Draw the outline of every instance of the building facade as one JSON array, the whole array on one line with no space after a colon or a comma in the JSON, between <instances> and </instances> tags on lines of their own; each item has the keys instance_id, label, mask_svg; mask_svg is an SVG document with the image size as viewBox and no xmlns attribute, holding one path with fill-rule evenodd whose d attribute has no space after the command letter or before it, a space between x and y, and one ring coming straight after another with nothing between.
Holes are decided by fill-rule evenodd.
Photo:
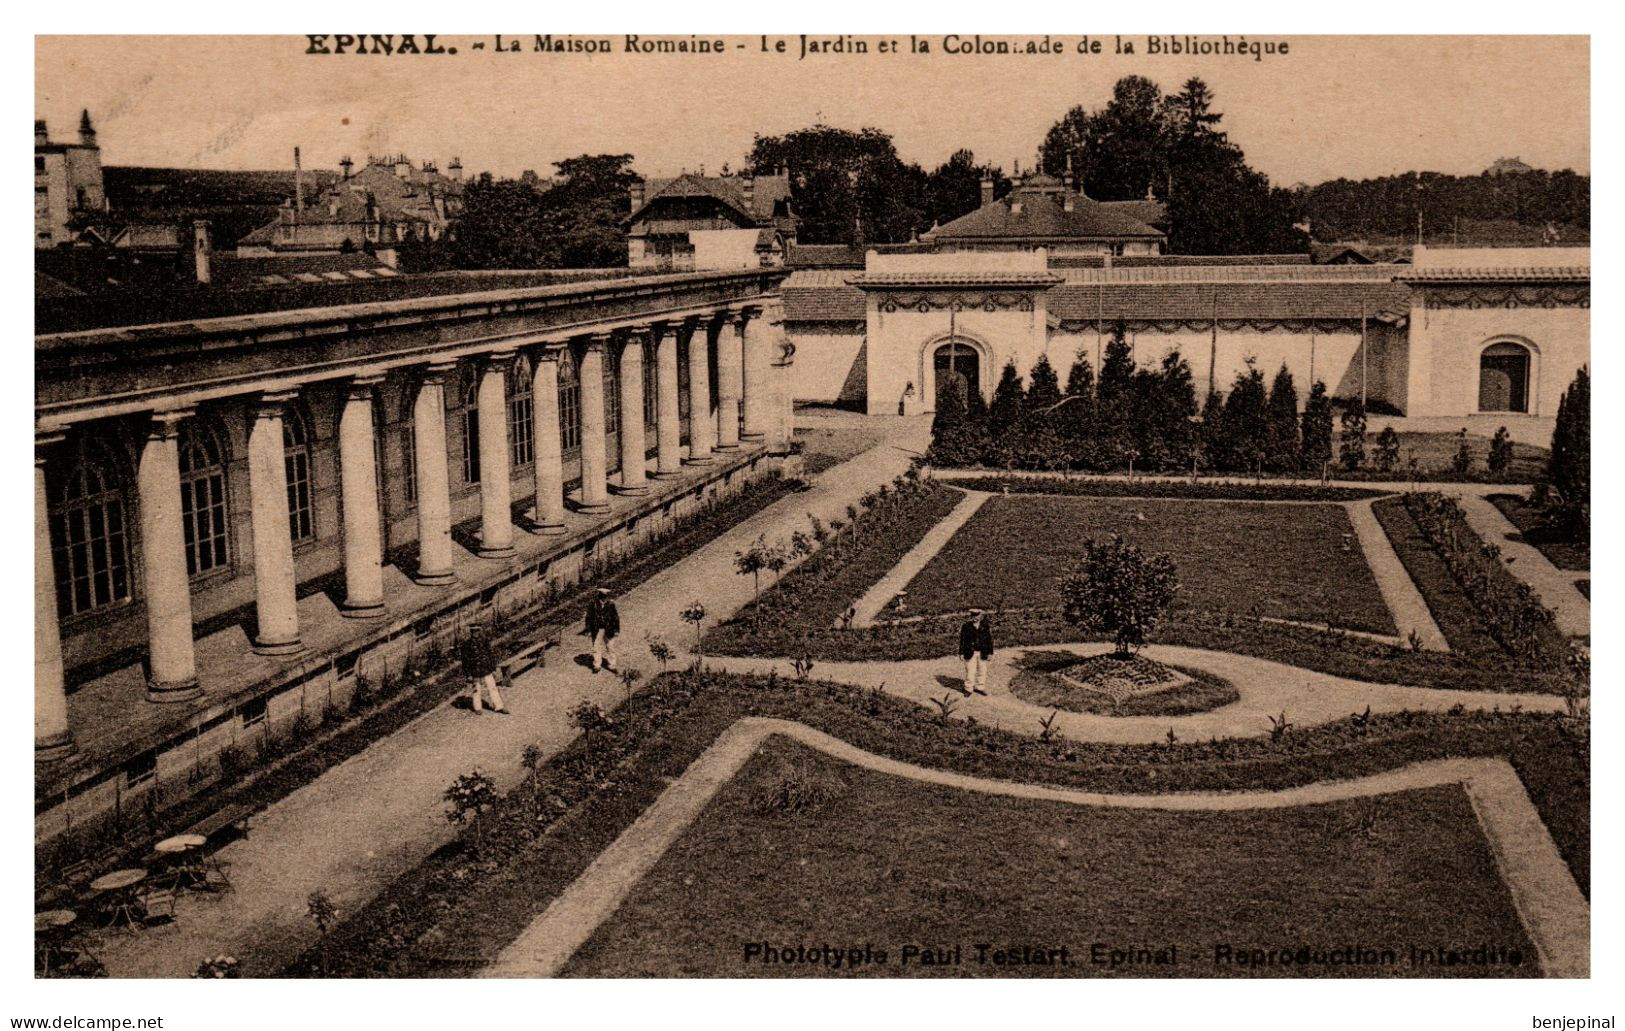
<instances>
[{"instance_id":1,"label":"building facade","mask_svg":"<svg viewBox=\"0 0 1625 1031\"><path fill-rule=\"evenodd\" d=\"M349 694L359 678L386 677L468 621L532 603L770 469L789 451L788 368L773 274L756 273L591 283L245 316L172 326L62 334L36 338L36 796L43 839L161 789L166 804L198 788L214 752Z\"/></svg>"}]
</instances>

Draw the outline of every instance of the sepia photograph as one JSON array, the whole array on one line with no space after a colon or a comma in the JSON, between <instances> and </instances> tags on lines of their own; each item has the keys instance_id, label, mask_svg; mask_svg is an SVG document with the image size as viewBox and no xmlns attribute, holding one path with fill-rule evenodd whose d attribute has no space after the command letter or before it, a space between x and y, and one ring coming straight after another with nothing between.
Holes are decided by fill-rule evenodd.
<instances>
[{"instance_id":1,"label":"sepia photograph","mask_svg":"<svg viewBox=\"0 0 1625 1031\"><path fill-rule=\"evenodd\" d=\"M34 941L31 979L1589 979L1591 975L1591 38L1559 35L546 34L34 35Z\"/></svg>"}]
</instances>

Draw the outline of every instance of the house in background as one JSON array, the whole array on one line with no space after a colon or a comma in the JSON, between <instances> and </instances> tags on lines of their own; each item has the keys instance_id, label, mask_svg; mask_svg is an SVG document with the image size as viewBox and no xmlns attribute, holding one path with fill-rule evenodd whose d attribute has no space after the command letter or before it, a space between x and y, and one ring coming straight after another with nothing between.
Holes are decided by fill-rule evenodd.
<instances>
[{"instance_id":1,"label":"house in background","mask_svg":"<svg viewBox=\"0 0 1625 1031\"><path fill-rule=\"evenodd\" d=\"M628 264L632 269L686 270L783 266L787 249L795 243L799 221L792 208L788 172L769 175L706 176L689 172L672 179L641 180L631 186L631 212L627 218Z\"/></svg>"},{"instance_id":2,"label":"house in background","mask_svg":"<svg viewBox=\"0 0 1625 1031\"><path fill-rule=\"evenodd\" d=\"M48 248L73 242L86 221L103 217L107 208L99 145L87 110L82 113L78 143L51 142L45 120L35 120L36 248Z\"/></svg>"},{"instance_id":3,"label":"house in background","mask_svg":"<svg viewBox=\"0 0 1625 1031\"><path fill-rule=\"evenodd\" d=\"M1168 217L1165 204L1154 199L1108 202L1094 201L1077 189L1070 174L1063 179L1038 173L1019 180L1008 195L995 200L993 179L984 177L981 185L982 203L975 211L923 233L919 239L939 251L1031 251L1042 247L1050 256L1063 257L1087 255L1157 255L1163 252L1167 237Z\"/></svg>"},{"instance_id":4,"label":"house in background","mask_svg":"<svg viewBox=\"0 0 1625 1031\"><path fill-rule=\"evenodd\" d=\"M352 174L353 164L348 157L341 162L342 178L307 203L295 149L296 181L294 196L284 201L274 220L249 233L236 243L238 257L260 257L304 253L335 253L368 249L393 266L397 248L406 241L439 239L463 208L463 184L461 160L453 158L445 174L427 160L417 167L404 155L368 158L364 168Z\"/></svg>"}]
</instances>

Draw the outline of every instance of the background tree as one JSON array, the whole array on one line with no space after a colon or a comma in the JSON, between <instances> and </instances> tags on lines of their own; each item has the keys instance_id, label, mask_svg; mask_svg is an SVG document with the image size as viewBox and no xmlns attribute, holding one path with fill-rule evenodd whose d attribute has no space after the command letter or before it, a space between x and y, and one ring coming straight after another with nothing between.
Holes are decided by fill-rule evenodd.
<instances>
[{"instance_id":1,"label":"background tree","mask_svg":"<svg viewBox=\"0 0 1625 1031\"><path fill-rule=\"evenodd\" d=\"M1590 453L1589 436L1589 368L1582 367L1560 401L1547 470L1547 483L1552 500L1554 515L1573 533L1589 534Z\"/></svg>"},{"instance_id":2,"label":"background tree","mask_svg":"<svg viewBox=\"0 0 1625 1031\"><path fill-rule=\"evenodd\" d=\"M467 183L464 194L464 209L451 226L456 245L451 246L448 264L471 269L524 269L556 266L557 252L546 233L541 195L529 185L510 179L495 179L488 172ZM418 270L431 265L428 248L415 245L403 250L403 262Z\"/></svg>"},{"instance_id":3,"label":"background tree","mask_svg":"<svg viewBox=\"0 0 1625 1031\"><path fill-rule=\"evenodd\" d=\"M1320 470L1332 458L1332 409L1324 382L1316 381L1313 385L1302 416L1302 438L1303 466L1307 469Z\"/></svg>"},{"instance_id":4,"label":"background tree","mask_svg":"<svg viewBox=\"0 0 1625 1031\"><path fill-rule=\"evenodd\" d=\"M801 221L797 239L810 244L850 244L907 242L929 225L925 212L927 176L918 166L901 162L890 135L873 127L856 132L820 124L778 136L757 136L746 161L756 174L770 174L781 166L789 169L793 202Z\"/></svg>"},{"instance_id":5,"label":"background tree","mask_svg":"<svg viewBox=\"0 0 1625 1031\"><path fill-rule=\"evenodd\" d=\"M972 150L960 149L926 177L924 210L928 224L943 225L981 207L981 185L985 176L993 179L995 200L1007 195L1012 187L1011 181L997 166L976 164Z\"/></svg>"},{"instance_id":6,"label":"background tree","mask_svg":"<svg viewBox=\"0 0 1625 1031\"><path fill-rule=\"evenodd\" d=\"M1061 581L1064 619L1089 631L1113 634L1117 655L1126 658L1142 646L1177 594L1179 583L1174 563L1167 554L1148 556L1137 546L1127 543L1115 533L1104 541L1085 539L1083 556L1075 569Z\"/></svg>"},{"instance_id":7,"label":"background tree","mask_svg":"<svg viewBox=\"0 0 1625 1031\"><path fill-rule=\"evenodd\" d=\"M1274 473L1287 473L1297 471L1300 447L1298 417L1298 398L1293 377L1284 362L1273 379L1267 403L1268 421L1265 450L1265 468Z\"/></svg>"},{"instance_id":8,"label":"background tree","mask_svg":"<svg viewBox=\"0 0 1625 1031\"><path fill-rule=\"evenodd\" d=\"M1200 438L1202 462L1209 468L1216 468L1221 466L1231 447L1225 436L1226 425L1223 416L1223 396L1215 389L1209 391L1203 403Z\"/></svg>"},{"instance_id":9,"label":"background tree","mask_svg":"<svg viewBox=\"0 0 1625 1031\"><path fill-rule=\"evenodd\" d=\"M1191 417L1197 413L1194 386L1188 364L1175 349L1165 355L1159 366L1136 372L1136 447L1146 468L1166 469L1183 467L1189 461L1192 431Z\"/></svg>"},{"instance_id":10,"label":"background tree","mask_svg":"<svg viewBox=\"0 0 1625 1031\"><path fill-rule=\"evenodd\" d=\"M1094 427L1095 397L1094 371L1086 351L1080 348L1068 372L1065 395L1067 402L1059 411L1059 430L1068 441L1069 451L1076 465L1088 467L1093 465L1092 438Z\"/></svg>"},{"instance_id":11,"label":"background tree","mask_svg":"<svg viewBox=\"0 0 1625 1031\"><path fill-rule=\"evenodd\" d=\"M1367 429L1367 418L1364 403L1357 398L1346 403L1340 418L1341 424L1339 462L1345 470L1353 471L1359 469L1365 460L1365 440Z\"/></svg>"},{"instance_id":12,"label":"background tree","mask_svg":"<svg viewBox=\"0 0 1625 1031\"><path fill-rule=\"evenodd\" d=\"M1125 324L1119 320L1113 327L1103 355L1095 396L1094 447L1100 468L1113 468L1125 464L1129 454L1135 448L1134 429L1137 424L1135 366Z\"/></svg>"},{"instance_id":13,"label":"background tree","mask_svg":"<svg viewBox=\"0 0 1625 1031\"><path fill-rule=\"evenodd\" d=\"M555 267L576 268L625 267L627 260L624 220L630 213L630 186L639 177L631 170L632 154L600 154L579 156L555 162L557 183L540 195L540 226L554 252Z\"/></svg>"}]
</instances>

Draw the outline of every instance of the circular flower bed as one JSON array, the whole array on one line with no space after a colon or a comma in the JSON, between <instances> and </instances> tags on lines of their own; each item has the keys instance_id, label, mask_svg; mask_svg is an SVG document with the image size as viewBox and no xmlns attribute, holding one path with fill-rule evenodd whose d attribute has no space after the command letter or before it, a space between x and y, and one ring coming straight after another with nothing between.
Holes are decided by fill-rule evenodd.
<instances>
[{"instance_id":1,"label":"circular flower bed","mask_svg":"<svg viewBox=\"0 0 1625 1031\"><path fill-rule=\"evenodd\" d=\"M1110 654L1082 657L1070 652L1031 651L1024 653L1009 687L1013 695L1031 704L1081 713L1112 716L1177 716L1213 710L1238 701L1239 693L1230 682L1199 670L1168 666L1137 655L1125 658Z\"/></svg>"}]
</instances>

